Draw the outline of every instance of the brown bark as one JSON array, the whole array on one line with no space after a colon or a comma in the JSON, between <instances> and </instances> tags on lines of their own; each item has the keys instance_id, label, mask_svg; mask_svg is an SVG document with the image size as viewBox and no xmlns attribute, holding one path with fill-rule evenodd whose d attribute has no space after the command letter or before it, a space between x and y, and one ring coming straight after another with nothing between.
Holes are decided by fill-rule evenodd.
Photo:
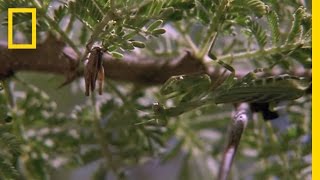
<instances>
[{"instance_id":1,"label":"brown bark","mask_svg":"<svg viewBox=\"0 0 320 180\"><path fill-rule=\"evenodd\" d=\"M150 59L150 57L139 57L132 54L125 55L123 59L119 60L114 58L107 54L103 54L103 64L105 71L106 78L119 81L130 82L145 85L154 85L163 83L170 77L175 75L199 73L208 73L217 85L225 78L221 78L221 73L224 68L215 68L213 72L211 69L209 73L207 66L197 59L189 52L185 50L180 57L164 59L163 57ZM72 48L66 47L65 43L51 36L49 36L46 41L37 45L37 49L31 50L33 49L26 50L8 49L6 42L0 42L0 80L11 76L16 72L21 71L28 71L50 73L64 75L67 80L63 85L66 84L83 75L83 69L79 65L80 59ZM306 76L311 77L311 71L299 71L293 70L292 74L300 76ZM243 76L248 72L241 72L237 71L237 76ZM220 82L216 82L218 78Z\"/></svg>"},{"instance_id":2,"label":"brown bark","mask_svg":"<svg viewBox=\"0 0 320 180\"><path fill-rule=\"evenodd\" d=\"M63 42L50 37L44 42L37 45L37 49L28 49L24 50L12 49L7 49L7 44L3 42L0 43L0 79L1 79L11 76L14 72L23 71L27 71L51 73L65 75L69 81L83 74L83 70L78 66L80 61L75 52L70 48L65 46ZM170 76L184 74L206 72L206 66L193 57L192 54L186 51L182 56L175 59L162 59L152 60L145 57L141 58L131 55L127 55L121 60L116 59L107 54L104 54L103 58L106 77L110 79L150 85L162 83L167 80Z\"/></svg>"}]
</instances>

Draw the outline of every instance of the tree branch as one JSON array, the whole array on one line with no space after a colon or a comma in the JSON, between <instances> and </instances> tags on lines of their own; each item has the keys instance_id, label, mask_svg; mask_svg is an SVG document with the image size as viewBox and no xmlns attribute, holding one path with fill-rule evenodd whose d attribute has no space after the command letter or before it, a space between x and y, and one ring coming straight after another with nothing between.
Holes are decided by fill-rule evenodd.
<instances>
[{"instance_id":1,"label":"tree branch","mask_svg":"<svg viewBox=\"0 0 320 180\"><path fill-rule=\"evenodd\" d=\"M45 42L37 45L37 49L28 49L24 50L12 49L7 49L7 44L4 42L0 42L0 80L11 76L14 72L23 71L29 71L50 73L63 75L72 80L82 75L84 71L79 66L80 59L72 48L65 47L65 43L56 39L52 36L49 36ZM170 76L183 74L207 72L206 66L199 61L189 52L185 52L182 56L175 59L163 59L151 60L146 57L143 58L135 56L129 55L120 60L114 58L107 54L104 54L103 58L106 77L110 79L138 83L146 85L152 85L165 82Z\"/></svg>"},{"instance_id":2,"label":"tree branch","mask_svg":"<svg viewBox=\"0 0 320 180\"><path fill-rule=\"evenodd\" d=\"M212 79L217 80L218 77L225 76L227 75L222 75L223 68L207 68L213 65L205 64L188 51L187 51L179 57L166 59L161 57L150 59L150 57L139 57L135 55L129 54L120 60L114 58L107 54L103 55L105 73L106 77L113 80L129 82L145 85L154 85L163 83L170 77L175 75L199 73L206 73L210 75ZM51 35L42 43L37 45L37 49L28 49L24 50L14 49L7 49L7 45L6 42L0 41L0 79L4 79L11 76L16 72L21 71L28 71L50 73L62 75L66 76L67 80L64 84L67 84L71 82L75 79L83 75L83 69L79 66L80 58L74 50L66 45L63 41L57 39ZM311 72L303 70L294 70L291 74L311 77ZM248 72L237 71L237 76L243 76Z\"/></svg>"}]
</instances>

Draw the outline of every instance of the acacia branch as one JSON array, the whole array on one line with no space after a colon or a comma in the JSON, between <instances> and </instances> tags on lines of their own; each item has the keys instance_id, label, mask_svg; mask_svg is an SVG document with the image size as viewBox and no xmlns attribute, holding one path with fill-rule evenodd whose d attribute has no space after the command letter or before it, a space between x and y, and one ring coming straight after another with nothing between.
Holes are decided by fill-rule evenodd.
<instances>
[{"instance_id":1,"label":"acacia branch","mask_svg":"<svg viewBox=\"0 0 320 180\"><path fill-rule=\"evenodd\" d=\"M66 47L64 42L58 40L51 36L49 36L45 42L37 45L37 49L20 50L14 49L7 49L7 44L3 42L0 42L0 80L9 77L14 73L20 71L27 71L51 73L63 75L69 78L73 79L76 77L82 76L83 72L79 65L80 59L72 48ZM206 72L206 67L190 53L186 52L182 56L175 59L149 59L146 57L139 57L131 55L127 55L121 60L116 59L107 54L103 56L105 72L107 78L115 80L151 85L162 83L167 80L170 76L184 74Z\"/></svg>"},{"instance_id":2,"label":"acacia branch","mask_svg":"<svg viewBox=\"0 0 320 180\"><path fill-rule=\"evenodd\" d=\"M192 54L190 52L186 51L179 57L169 59L161 58L140 57L130 54L126 55L123 59L119 60L114 58L107 54L104 54L103 58L106 77L113 80L129 82L145 85L154 85L163 83L170 77L175 75L199 73L206 73L210 75L212 79L217 80L221 76L223 68L216 68L208 70L208 67L213 65L205 64L199 60ZM37 45L37 49L28 49L24 50L12 49L8 49L6 42L0 42L0 79L4 79L11 76L16 72L21 71L28 71L50 73L66 76L67 79L66 84L83 75L83 69L79 66L80 58L74 50L66 45L63 41L59 40L52 36L50 36L42 43ZM293 74L311 77L311 72L307 71L297 71L291 73ZM237 72L239 77L248 72Z\"/></svg>"}]
</instances>

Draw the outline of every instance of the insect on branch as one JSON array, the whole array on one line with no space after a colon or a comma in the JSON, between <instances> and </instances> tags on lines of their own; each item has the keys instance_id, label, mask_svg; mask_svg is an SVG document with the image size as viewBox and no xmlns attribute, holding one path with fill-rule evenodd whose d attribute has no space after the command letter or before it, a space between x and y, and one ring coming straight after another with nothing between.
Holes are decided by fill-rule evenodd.
<instances>
[{"instance_id":1,"label":"insect on branch","mask_svg":"<svg viewBox=\"0 0 320 180\"><path fill-rule=\"evenodd\" d=\"M97 46L93 47L90 51L88 44L86 47L89 53L84 63L85 67L84 69L85 85L85 95L88 96L90 95L90 90L92 93L95 89L96 81L98 81L98 90L100 96L102 93L104 82L105 75L104 72L103 61L102 57L104 52L107 50L101 47Z\"/></svg>"}]
</instances>

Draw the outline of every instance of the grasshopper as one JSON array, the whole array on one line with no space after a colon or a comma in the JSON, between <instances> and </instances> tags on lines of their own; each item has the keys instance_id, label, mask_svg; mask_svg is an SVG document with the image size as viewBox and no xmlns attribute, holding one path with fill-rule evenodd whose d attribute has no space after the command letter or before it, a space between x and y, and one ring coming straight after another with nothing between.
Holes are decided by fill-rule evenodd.
<instances>
[{"instance_id":1,"label":"grasshopper","mask_svg":"<svg viewBox=\"0 0 320 180\"><path fill-rule=\"evenodd\" d=\"M217 59L210 53L211 47L208 56L231 72L231 73L221 84L212 82L209 76L204 74L200 75L183 75L170 77L161 88L160 93L164 99L175 99L178 106L166 108L162 104L158 103L153 104L154 115L153 119L167 122L168 118L178 116L183 113L207 104L213 103L217 104L228 103L237 103L246 102L255 107L250 111L261 112L265 120L274 119L279 115L275 112L269 110L270 103L296 99L304 95L311 83L307 80L303 78L284 74L275 76L257 77L256 73L265 71L265 69L257 69L252 72L250 72L240 79L235 78L235 71L233 67ZM229 171L242 135L249 118L250 118L250 112L237 110L237 113L231 122L227 146L226 146L219 172L219 179L224 179L222 175L227 175ZM219 82L219 78L215 81Z\"/></svg>"},{"instance_id":2,"label":"grasshopper","mask_svg":"<svg viewBox=\"0 0 320 180\"><path fill-rule=\"evenodd\" d=\"M94 47L93 47L90 51L88 46L87 45L87 49L89 53L87 59L86 59L84 64L85 66L84 70L85 84L85 95L88 96L90 95L90 90L92 93L95 89L96 81L98 81L98 85L99 87L98 91L101 96L103 88L104 82L104 75L105 77L104 71L103 62L102 58L103 54L106 50L105 49L98 46Z\"/></svg>"}]
</instances>

